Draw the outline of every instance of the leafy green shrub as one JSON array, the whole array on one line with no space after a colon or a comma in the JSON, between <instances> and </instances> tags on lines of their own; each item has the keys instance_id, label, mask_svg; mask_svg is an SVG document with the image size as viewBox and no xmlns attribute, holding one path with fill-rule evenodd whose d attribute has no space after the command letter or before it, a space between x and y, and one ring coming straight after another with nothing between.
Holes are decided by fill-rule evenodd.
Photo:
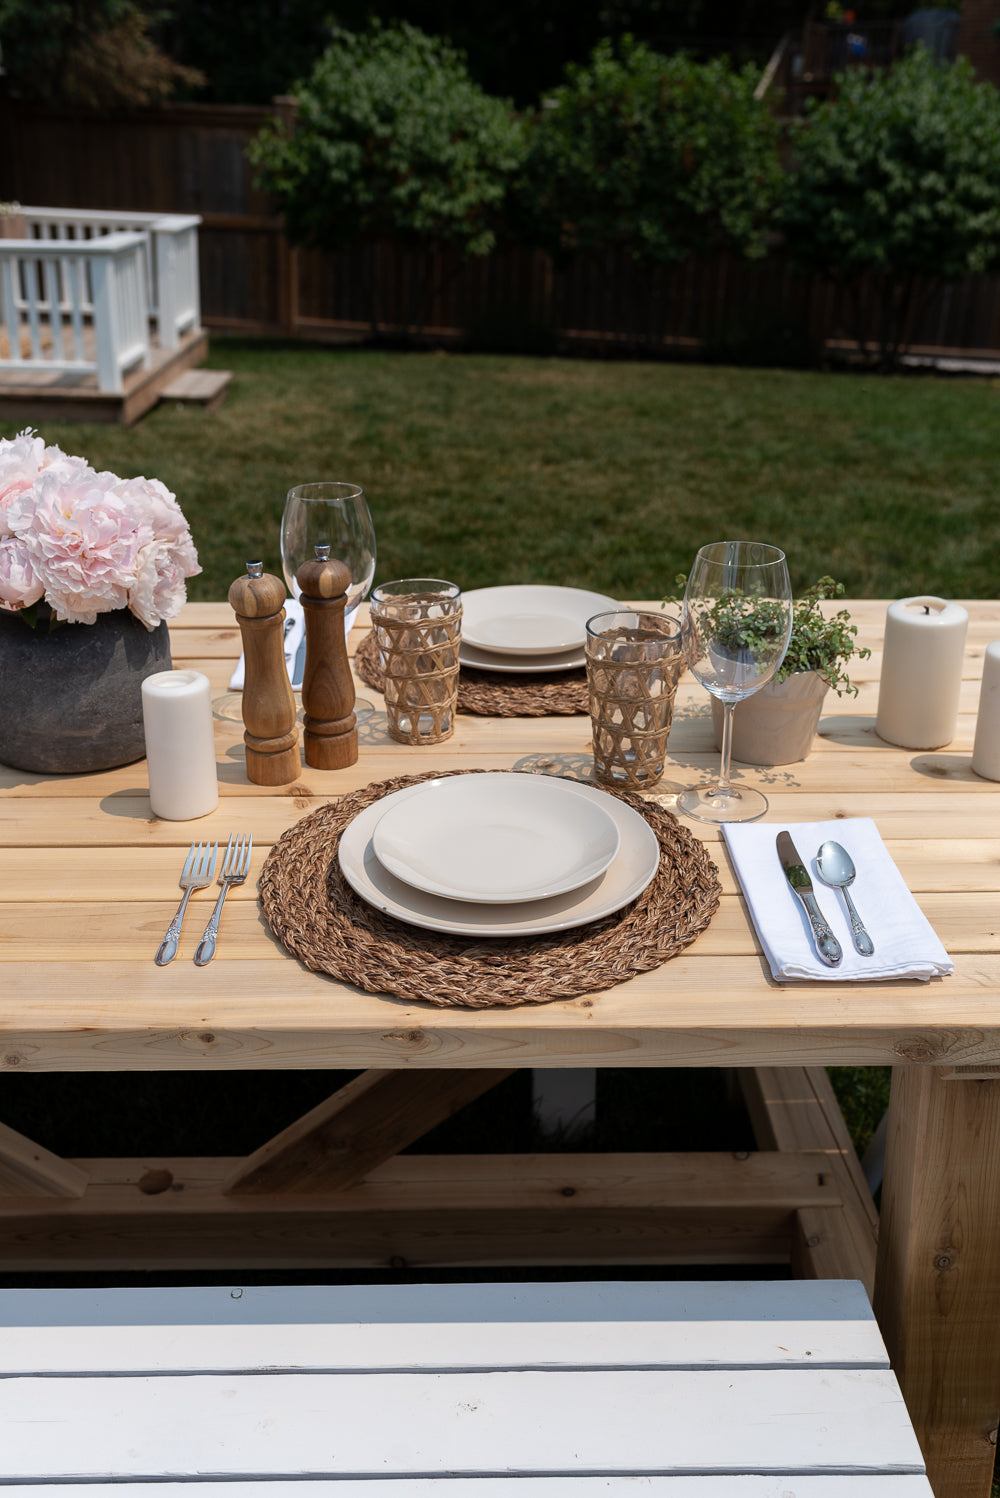
<instances>
[{"instance_id":1,"label":"leafy green shrub","mask_svg":"<svg viewBox=\"0 0 1000 1498\"><path fill-rule=\"evenodd\" d=\"M480 255L491 250L509 180L523 158L522 129L508 103L488 96L469 76L463 56L445 42L404 23L384 28L376 20L364 34L338 30L308 79L295 87L299 114L292 134L277 122L264 128L247 151L260 185L269 192L284 215L291 242L333 250L390 236L412 244L456 247L464 255Z\"/></svg>"},{"instance_id":2,"label":"leafy green shrub","mask_svg":"<svg viewBox=\"0 0 1000 1498\"><path fill-rule=\"evenodd\" d=\"M921 46L886 71L850 70L838 79L836 96L811 110L794 139L794 163L780 216L790 254L804 269L833 276L857 294L862 275L873 276L881 301L880 357L886 368L896 363L920 277L954 282L970 274L988 272L1000 265L1000 94L992 84L976 82L967 60L941 65Z\"/></svg>"},{"instance_id":3,"label":"leafy green shrub","mask_svg":"<svg viewBox=\"0 0 1000 1498\"><path fill-rule=\"evenodd\" d=\"M766 226L781 183L775 122L766 107L752 97L758 73L752 67L735 73L722 58L700 65L682 54L667 58L628 37L617 48L609 39L597 44L587 65L569 67L566 82L546 100L535 118L518 194L521 228L534 243L559 254L625 245L636 262L665 264L680 261L695 252L730 246L751 257L764 254Z\"/></svg>"}]
</instances>

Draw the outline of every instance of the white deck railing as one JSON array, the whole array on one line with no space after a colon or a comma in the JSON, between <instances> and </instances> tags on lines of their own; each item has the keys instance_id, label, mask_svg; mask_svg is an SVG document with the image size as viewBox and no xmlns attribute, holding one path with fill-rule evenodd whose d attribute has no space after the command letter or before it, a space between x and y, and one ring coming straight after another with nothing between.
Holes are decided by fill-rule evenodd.
<instances>
[{"instance_id":1,"label":"white deck railing","mask_svg":"<svg viewBox=\"0 0 1000 1498\"><path fill-rule=\"evenodd\" d=\"M58 209L11 205L22 225L23 238L0 238L0 369L97 372L99 390L120 393L125 372L150 362L150 327L155 327L160 349L176 349L183 335L201 328L198 259L198 216Z\"/></svg>"},{"instance_id":2,"label":"white deck railing","mask_svg":"<svg viewBox=\"0 0 1000 1498\"><path fill-rule=\"evenodd\" d=\"M0 240L0 304L6 336L6 347L0 369L95 372L101 392L121 393L125 373L136 365L149 366L150 342L145 255L147 241L140 232L119 232L84 241L18 239Z\"/></svg>"},{"instance_id":3,"label":"white deck railing","mask_svg":"<svg viewBox=\"0 0 1000 1498\"><path fill-rule=\"evenodd\" d=\"M202 219L196 215L167 215L141 212L58 209L28 206L20 208L28 238L38 240L89 241L111 233L136 232L143 234L146 297L149 315L156 324L160 347L176 348L183 333L200 328L200 309L198 259L198 228Z\"/></svg>"}]
</instances>

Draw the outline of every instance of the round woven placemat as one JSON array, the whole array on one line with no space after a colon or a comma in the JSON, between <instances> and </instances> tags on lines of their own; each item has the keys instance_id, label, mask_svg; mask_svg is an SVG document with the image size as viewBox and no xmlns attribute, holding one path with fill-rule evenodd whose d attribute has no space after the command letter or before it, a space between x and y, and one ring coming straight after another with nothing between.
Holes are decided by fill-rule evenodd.
<instances>
[{"instance_id":1,"label":"round woven placemat","mask_svg":"<svg viewBox=\"0 0 1000 1498\"><path fill-rule=\"evenodd\" d=\"M534 716L587 714L589 710L586 670L582 667L568 672L533 673L522 675L484 671L462 665L459 676L458 707L461 712L494 716ZM369 686L382 692L384 680L374 633L370 632L358 645L355 660L358 673Z\"/></svg>"},{"instance_id":2,"label":"round woven placemat","mask_svg":"<svg viewBox=\"0 0 1000 1498\"><path fill-rule=\"evenodd\" d=\"M341 833L360 811L391 792L437 776L432 772L378 782L315 811L287 830L267 857L258 884L263 915L282 944L310 970L332 976L366 990L445 1007L489 1008L564 999L611 987L662 964L690 944L709 923L719 905L721 888L717 871L703 844L667 811L629 792L612 791L646 818L660 843L659 871L643 893L622 910L593 923L567 931L521 938L479 938L442 934L411 926L380 912L355 894L341 875L337 853Z\"/></svg>"}]
</instances>

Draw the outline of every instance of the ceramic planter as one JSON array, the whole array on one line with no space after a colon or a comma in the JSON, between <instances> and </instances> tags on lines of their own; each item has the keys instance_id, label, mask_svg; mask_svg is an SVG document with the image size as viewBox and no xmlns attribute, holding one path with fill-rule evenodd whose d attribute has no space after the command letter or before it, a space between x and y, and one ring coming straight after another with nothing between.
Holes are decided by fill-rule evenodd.
<instances>
[{"instance_id":1,"label":"ceramic planter","mask_svg":"<svg viewBox=\"0 0 1000 1498\"><path fill-rule=\"evenodd\" d=\"M16 614L0 610L0 763L39 773L80 773L106 769L140 760L145 754L141 692L144 677L172 667L166 622L150 632L128 609L99 615L94 625L62 624L49 631L46 620L33 630Z\"/></svg>"},{"instance_id":2,"label":"ceramic planter","mask_svg":"<svg viewBox=\"0 0 1000 1498\"><path fill-rule=\"evenodd\" d=\"M769 683L736 706L733 719L732 758L743 763L762 766L775 766L804 760L811 751L828 685L816 672L798 672L779 684ZM722 747L723 705L713 697L712 706L716 748Z\"/></svg>"}]
</instances>

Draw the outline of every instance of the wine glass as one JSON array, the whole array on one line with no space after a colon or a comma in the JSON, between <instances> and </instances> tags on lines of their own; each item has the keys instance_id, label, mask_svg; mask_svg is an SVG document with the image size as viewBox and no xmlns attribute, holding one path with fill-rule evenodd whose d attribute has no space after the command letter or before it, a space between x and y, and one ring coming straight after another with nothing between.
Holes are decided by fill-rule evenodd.
<instances>
[{"instance_id":1,"label":"wine glass","mask_svg":"<svg viewBox=\"0 0 1000 1498\"><path fill-rule=\"evenodd\" d=\"M285 580L293 598L301 596L295 575L303 563L314 559L316 545L329 545L331 556L345 564L351 573L345 609L345 633L349 631L359 606L371 587L376 566L376 540L370 512L362 489L353 483L326 481L298 484L288 491L281 524L281 556ZM355 704L355 715L358 721L371 715L375 706L369 701L360 698Z\"/></svg>"},{"instance_id":2,"label":"wine glass","mask_svg":"<svg viewBox=\"0 0 1000 1498\"><path fill-rule=\"evenodd\" d=\"M699 820L716 823L753 821L765 814L768 804L765 796L753 788L733 786L730 781L732 718L736 703L758 690L775 675L785 656L792 626L792 596L785 555L780 549L764 543L735 541L712 543L699 549L686 585L681 622L685 654L692 673L706 689L723 703L724 719L719 780L685 790L677 799L677 810Z\"/></svg>"}]
</instances>

